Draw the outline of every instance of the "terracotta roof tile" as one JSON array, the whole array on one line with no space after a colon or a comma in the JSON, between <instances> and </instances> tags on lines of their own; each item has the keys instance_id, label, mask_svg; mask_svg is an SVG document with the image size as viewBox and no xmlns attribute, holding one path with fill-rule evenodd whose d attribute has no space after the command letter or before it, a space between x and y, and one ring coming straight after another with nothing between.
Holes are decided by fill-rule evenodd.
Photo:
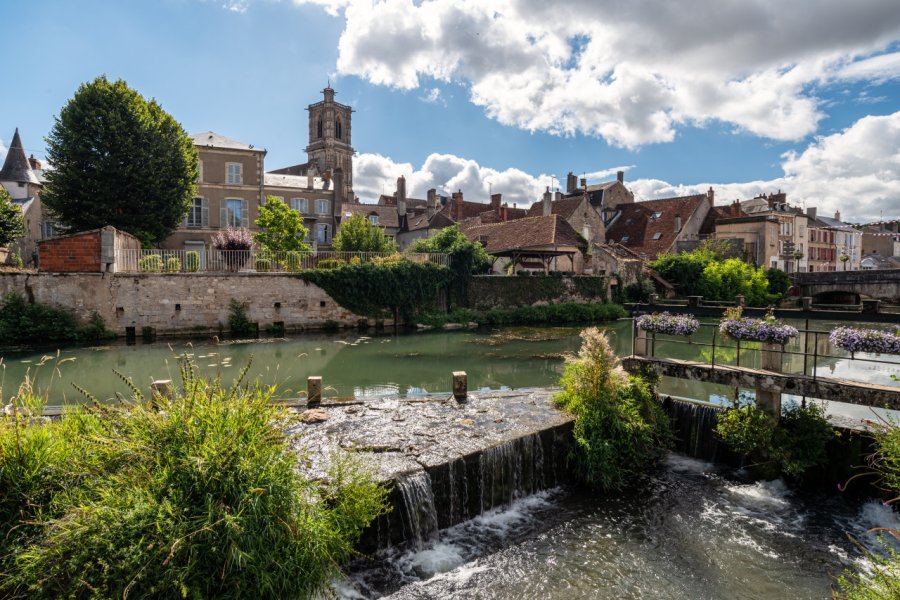
<instances>
[{"instance_id":1,"label":"terracotta roof tile","mask_svg":"<svg viewBox=\"0 0 900 600\"><path fill-rule=\"evenodd\" d=\"M374 204L350 203L343 203L341 209L341 217L360 214L367 217L374 214L378 216L378 225L387 228L399 228L399 222L397 210L395 206L381 206Z\"/></svg>"},{"instance_id":2,"label":"terracotta roof tile","mask_svg":"<svg viewBox=\"0 0 900 600\"><path fill-rule=\"evenodd\" d=\"M683 227L700 205L708 199L705 193L691 196L661 199L624 204L618 206L618 215L607 231L607 241L619 243L640 254L644 254L651 259L670 250L680 233L675 231L675 219L680 216Z\"/></svg>"},{"instance_id":3,"label":"terracotta roof tile","mask_svg":"<svg viewBox=\"0 0 900 600\"><path fill-rule=\"evenodd\" d=\"M551 204L551 214L557 214L568 221L584 200L584 196L572 196L553 201ZM538 216L543 216L543 201L537 201L531 205L527 212L527 216L531 217Z\"/></svg>"},{"instance_id":4,"label":"terracotta roof tile","mask_svg":"<svg viewBox=\"0 0 900 600\"><path fill-rule=\"evenodd\" d=\"M512 250L547 249L554 247L578 247L580 243L577 233L565 220L557 215L529 217L499 223L467 227L461 226L461 230L467 238L473 241L483 241L488 253L500 253Z\"/></svg>"}]
</instances>

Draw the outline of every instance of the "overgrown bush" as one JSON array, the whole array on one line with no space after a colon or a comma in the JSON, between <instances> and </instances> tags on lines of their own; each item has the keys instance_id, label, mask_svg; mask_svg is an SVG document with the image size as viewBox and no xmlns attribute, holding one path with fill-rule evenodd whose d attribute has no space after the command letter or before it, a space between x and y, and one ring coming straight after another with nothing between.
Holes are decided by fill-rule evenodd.
<instances>
[{"instance_id":1,"label":"overgrown bush","mask_svg":"<svg viewBox=\"0 0 900 600\"><path fill-rule=\"evenodd\" d=\"M784 270L773 267L765 270L765 275L768 282L768 292L773 296L779 298L785 298L790 287L791 283L788 275Z\"/></svg>"},{"instance_id":2,"label":"overgrown bush","mask_svg":"<svg viewBox=\"0 0 900 600\"><path fill-rule=\"evenodd\" d=\"M263 250L256 254L254 264L255 270L259 272L267 272L271 270L275 263L274 257L270 252Z\"/></svg>"},{"instance_id":3,"label":"overgrown bush","mask_svg":"<svg viewBox=\"0 0 900 600\"><path fill-rule=\"evenodd\" d=\"M138 266L140 272L153 273L161 272L164 264L162 257L158 254L151 254L140 258Z\"/></svg>"},{"instance_id":4,"label":"overgrown bush","mask_svg":"<svg viewBox=\"0 0 900 600\"><path fill-rule=\"evenodd\" d=\"M232 337L242 337L255 336L257 333L256 325L249 320L247 305L232 298L229 302L229 330Z\"/></svg>"},{"instance_id":5,"label":"overgrown bush","mask_svg":"<svg viewBox=\"0 0 900 600\"><path fill-rule=\"evenodd\" d=\"M826 420L824 407L816 403L811 403L804 407L795 404L784 409L779 421L752 403L731 409L719 416L716 431L732 450L749 456L759 470L773 475L780 473L793 478L800 478L808 469L823 464L827 458L826 450L828 441L835 436L835 431Z\"/></svg>"},{"instance_id":6,"label":"overgrown bush","mask_svg":"<svg viewBox=\"0 0 900 600\"><path fill-rule=\"evenodd\" d=\"M111 338L115 335L106 329L104 321L98 313L92 313L87 324L80 321L72 310L52 307L37 303L30 303L21 295L12 293L0 298L0 346L29 345L44 345L62 342L91 342Z\"/></svg>"},{"instance_id":7,"label":"overgrown bush","mask_svg":"<svg viewBox=\"0 0 900 600\"><path fill-rule=\"evenodd\" d=\"M287 271L293 272L297 272L301 270L302 264L302 254L298 251L289 251L285 256L285 262L284 266Z\"/></svg>"},{"instance_id":8,"label":"overgrown bush","mask_svg":"<svg viewBox=\"0 0 900 600\"><path fill-rule=\"evenodd\" d=\"M555 398L557 405L575 416L574 434L578 448L574 457L579 477L587 484L602 490L619 490L631 483L658 460L669 445L671 437L669 420L646 381L637 377L630 377L624 372L614 351L604 333L593 327L582 331L582 346L578 356L568 364L561 380L562 391Z\"/></svg>"},{"instance_id":9,"label":"overgrown bush","mask_svg":"<svg viewBox=\"0 0 900 600\"><path fill-rule=\"evenodd\" d=\"M621 305L602 303L585 304L563 303L564 304L480 311L469 309L454 309L448 313L438 312L426 312L416 317L414 322L439 328L448 323L463 323L476 322L479 326L494 327L513 325L551 325L604 322L626 317L627 313Z\"/></svg>"},{"instance_id":10,"label":"overgrown bush","mask_svg":"<svg viewBox=\"0 0 900 600\"><path fill-rule=\"evenodd\" d=\"M468 301L468 286L472 275L483 274L489 271L492 264L492 260L481 243L469 241L459 230L458 226L454 224L441 230L437 235L427 238L420 238L414 241L406 251L410 253L445 253L450 254L450 264L451 274L449 283L451 304L466 306Z\"/></svg>"},{"instance_id":11,"label":"overgrown bush","mask_svg":"<svg viewBox=\"0 0 900 600\"><path fill-rule=\"evenodd\" d=\"M649 302L651 294L657 293L655 287L650 279L642 278L624 287L624 297L626 302L634 302L645 303Z\"/></svg>"},{"instance_id":12,"label":"overgrown bush","mask_svg":"<svg viewBox=\"0 0 900 600\"><path fill-rule=\"evenodd\" d=\"M722 261L713 261L706 266L701 275L701 295L706 299L714 301L733 301L737 295L743 295L748 306L763 307L778 299L768 292L769 282L762 267L756 268L739 259L732 258Z\"/></svg>"},{"instance_id":13,"label":"overgrown bush","mask_svg":"<svg viewBox=\"0 0 900 600\"><path fill-rule=\"evenodd\" d=\"M384 509L385 494L359 462L345 454L332 457L325 480L304 476L286 432L295 418L271 399L275 389L237 384L231 388L199 379L192 366L184 367L183 386L169 399L161 396L148 401L136 393L129 405L77 407L55 421L32 420L24 406L29 402L28 392L13 400L13 414L0 417L0 586L3 598L302 598L327 591L341 563L353 555L358 534Z\"/></svg>"},{"instance_id":14,"label":"overgrown bush","mask_svg":"<svg viewBox=\"0 0 900 600\"><path fill-rule=\"evenodd\" d=\"M201 262L199 253L196 251L188 251L185 256L185 267L186 271L191 272L195 272L199 271Z\"/></svg>"},{"instance_id":15,"label":"overgrown bush","mask_svg":"<svg viewBox=\"0 0 900 600\"><path fill-rule=\"evenodd\" d=\"M316 268L325 270L330 269L336 269L346 265L346 261L339 259L319 259L316 264Z\"/></svg>"},{"instance_id":16,"label":"overgrown bush","mask_svg":"<svg viewBox=\"0 0 900 600\"><path fill-rule=\"evenodd\" d=\"M172 273L177 272L181 272L182 268L182 261L177 257L170 257L166 262L166 271Z\"/></svg>"}]
</instances>

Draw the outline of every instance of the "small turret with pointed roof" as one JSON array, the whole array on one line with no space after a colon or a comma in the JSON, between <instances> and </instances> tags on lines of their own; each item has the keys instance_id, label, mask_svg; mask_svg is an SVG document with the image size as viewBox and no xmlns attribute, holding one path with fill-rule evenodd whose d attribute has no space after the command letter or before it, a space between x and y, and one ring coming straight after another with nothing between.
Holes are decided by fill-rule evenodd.
<instances>
[{"instance_id":1,"label":"small turret with pointed roof","mask_svg":"<svg viewBox=\"0 0 900 600\"><path fill-rule=\"evenodd\" d=\"M36 185L40 185L40 181L34 173L25 154L17 127L15 132L5 160L2 169L0 169L0 181L23 183L27 183Z\"/></svg>"}]
</instances>

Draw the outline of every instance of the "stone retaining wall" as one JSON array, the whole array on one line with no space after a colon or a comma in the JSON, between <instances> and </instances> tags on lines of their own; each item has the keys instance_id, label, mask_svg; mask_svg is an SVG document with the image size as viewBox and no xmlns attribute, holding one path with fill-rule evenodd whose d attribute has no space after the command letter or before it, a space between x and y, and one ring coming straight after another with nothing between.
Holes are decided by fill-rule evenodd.
<instances>
[{"instance_id":1,"label":"stone retaining wall","mask_svg":"<svg viewBox=\"0 0 900 600\"><path fill-rule=\"evenodd\" d=\"M45 273L0 273L0 294L15 292L25 295L29 300L49 305L74 309L79 316L86 319L94 310L102 316L108 329L119 335L125 335L129 327L140 335L144 327L151 327L159 334L179 334L228 329L229 303L232 298L246 304L250 321L257 323L262 331L276 323L282 323L287 331L320 327L328 320L344 326L356 326L361 318L340 306L323 290L290 274L207 274L201 273L179 274Z\"/></svg>"},{"instance_id":2,"label":"stone retaining wall","mask_svg":"<svg viewBox=\"0 0 900 600\"><path fill-rule=\"evenodd\" d=\"M495 308L506 308L532 306L537 304L580 303L603 302L609 297L608 278L600 276L531 276L527 277L517 276L477 276L472 278L469 287L469 308L484 310Z\"/></svg>"}]
</instances>

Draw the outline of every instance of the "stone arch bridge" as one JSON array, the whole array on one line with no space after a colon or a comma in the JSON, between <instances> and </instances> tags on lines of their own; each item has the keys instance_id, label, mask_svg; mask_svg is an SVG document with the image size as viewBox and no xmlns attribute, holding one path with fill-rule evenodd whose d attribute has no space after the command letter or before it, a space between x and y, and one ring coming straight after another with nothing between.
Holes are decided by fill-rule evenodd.
<instances>
[{"instance_id":1,"label":"stone arch bridge","mask_svg":"<svg viewBox=\"0 0 900 600\"><path fill-rule=\"evenodd\" d=\"M800 288L800 295L804 297L812 297L814 303L825 304L859 304L862 299L875 299L894 304L900 304L900 269L881 270L797 273L792 274L793 283Z\"/></svg>"}]
</instances>

